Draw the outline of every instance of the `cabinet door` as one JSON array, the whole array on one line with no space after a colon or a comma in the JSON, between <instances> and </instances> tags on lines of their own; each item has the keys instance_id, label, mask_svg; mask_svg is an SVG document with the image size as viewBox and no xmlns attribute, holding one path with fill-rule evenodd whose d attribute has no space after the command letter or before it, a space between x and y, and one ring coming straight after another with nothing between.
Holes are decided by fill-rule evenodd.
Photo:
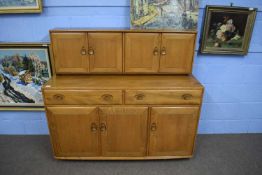
<instances>
[{"instance_id":1,"label":"cabinet door","mask_svg":"<svg viewBox=\"0 0 262 175\"><path fill-rule=\"evenodd\" d=\"M133 72L150 73L154 73L158 72L159 66L159 56L160 38L160 34L156 33L126 33L125 36L125 72Z\"/></svg>"},{"instance_id":2,"label":"cabinet door","mask_svg":"<svg viewBox=\"0 0 262 175\"><path fill-rule=\"evenodd\" d=\"M191 71L194 53L195 39L195 34L179 34L163 33L162 36L161 56L160 59L160 67L159 71L161 72L172 73L190 73Z\"/></svg>"},{"instance_id":3,"label":"cabinet door","mask_svg":"<svg viewBox=\"0 0 262 175\"><path fill-rule=\"evenodd\" d=\"M150 130L149 153L150 156L188 156L192 155L194 143L198 121L198 117L199 107L152 107L151 114Z\"/></svg>"},{"instance_id":4,"label":"cabinet door","mask_svg":"<svg viewBox=\"0 0 262 175\"><path fill-rule=\"evenodd\" d=\"M54 56L56 72L59 73L84 73L88 72L88 65L87 44L87 34L83 32L84 33L78 32L80 33L53 33L51 34L52 44Z\"/></svg>"},{"instance_id":5,"label":"cabinet door","mask_svg":"<svg viewBox=\"0 0 262 175\"><path fill-rule=\"evenodd\" d=\"M147 129L148 107L101 107L99 111L100 117L100 124L102 152L102 156L109 156L113 157L117 156L121 157L132 156L146 156Z\"/></svg>"},{"instance_id":6,"label":"cabinet door","mask_svg":"<svg viewBox=\"0 0 262 175\"><path fill-rule=\"evenodd\" d=\"M90 62L90 72L122 72L122 33L88 33L89 50Z\"/></svg>"},{"instance_id":7,"label":"cabinet door","mask_svg":"<svg viewBox=\"0 0 262 175\"><path fill-rule=\"evenodd\" d=\"M47 115L49 123L49 129L50 131L55 154L57 156L83 157L88 156L95 156L99 155L99 121L98 112L95 107L47 107Z\"/></svg>"}]
</instances>

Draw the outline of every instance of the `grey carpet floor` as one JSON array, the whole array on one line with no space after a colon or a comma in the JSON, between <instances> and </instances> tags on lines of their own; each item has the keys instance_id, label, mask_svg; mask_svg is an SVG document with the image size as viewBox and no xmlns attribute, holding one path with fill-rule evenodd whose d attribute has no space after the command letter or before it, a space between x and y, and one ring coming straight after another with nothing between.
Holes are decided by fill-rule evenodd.
<instances>
[{"instance_id":1,"label":"grey carpet floor","mask_svg":"<svg viewBox=\"0 0 262 175\"><path fill-rule=\"evenodd\" d=\"M48 136L0 136L0 175L110 175L194 175L262 175L262 134L244 134L240 135L198 135L195 155L192 159L170 160L132 161L68 161L54 160L52 156L50 144Z\"/></svg>"}]
</instances>

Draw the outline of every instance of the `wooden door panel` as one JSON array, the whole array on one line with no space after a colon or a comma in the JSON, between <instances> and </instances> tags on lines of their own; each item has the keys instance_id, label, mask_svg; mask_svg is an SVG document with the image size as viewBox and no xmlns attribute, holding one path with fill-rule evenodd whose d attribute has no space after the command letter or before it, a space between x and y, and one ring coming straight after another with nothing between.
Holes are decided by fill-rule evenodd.
<instances>
[{"instance_id":1,"label":"wooden door panel","mask_svg":"<svg viewBox=\"0 0 262 175\"><path fill-rule=\"evenodd\" d=\"M151 112L150 132L149 155L152 156L188 156L192 155L198 120L199 107L152 107Z\"/></svg>"},{"instance_id":2,"label":"wooden door panel","mask_svg":"<svg viewBox=\"0 0 262 175\"><path fill-rule=\"evenodd\" d=\"M125 72L150 73L154 73L158 72L159 66L159 56L160 38L160 34L156 33L126 33L125 36ZM156 52L153 51L155 50Z\"/></svg>"},{"instance_id":3,"label":"wooden door panel","mask_svg":"<svg viewBox=\"0 0 262 175\"><path fill-rule=\"evenodd\" d=\"M160 61L160 72L171 73L191 73L192 64L193 60L195 43L195 34L179 34L163 33L162 36L161 54Z\"/></svg>"},{"instance_id":4,"label":"wooden door panel","mask_svg":"<svg viewBox=\"0 0 262 175\"><path fill-rule=\"evenodd\" d=\"M122 39L122 33L94 33L90 32L88 34L89 50L94 51L94 53L90 55L90 72L122 72Z\"/></svg>"},{"instance_id":5,"label":"wooden door panel","mask_svg":"<svg viewBox=\"0 0 262 175\"><path fill-rule=\"evenodd\" d=\"M51 35L52 45L54 56L56 72L59 73L87 73L88 71L88 58L86 50L87 48L87 34L84 32L70 33L66 32L68 33L52 33Z\"/></svg>"},{"instance_id":6,"label":"wooden door panel","mask_svg":"<svg viewBox=\"0 0 262 175\"><path fill-rule=\"evenodd\" d=\"M107 126L106 127L105 131L101 131L102 155L105 156L110 156L114 157L118 156L122 157L131 156L146 156L147 129L148 107L101 107L99 111L101 125Z\"/></svg>"},{"instance_id":7,"label":"wooden door panel","mask_svg":"<svg viewBox=\"0 0 262 175\"><path fill-rule=\"evenodd\" d=\"M56 156L84 157L87 156L99 156L99 120L97 108L93 107L47 107L47 115L49 123L50 132L52 137L52 141L54 149Z\"/></svg>"}]
</instances>

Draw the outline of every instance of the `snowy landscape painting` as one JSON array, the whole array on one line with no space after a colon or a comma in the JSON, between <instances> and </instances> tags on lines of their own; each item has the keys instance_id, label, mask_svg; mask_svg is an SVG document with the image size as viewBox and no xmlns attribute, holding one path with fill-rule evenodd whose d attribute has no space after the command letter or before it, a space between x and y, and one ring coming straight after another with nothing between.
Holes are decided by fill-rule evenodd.
<instances>
[{"instance_id":1,"label":"snowy landscape painting","mask_svg":"<svg viewBox=\"0 0 262 175\"><path fill-rule=\"evenodd\" d=\"M8 47L0 46L0 106L33 106L43 106L43 99L41 89L42 85L51 77L51 73L49 59L48 47L21 47L17 46L13 47Z\"/></svg>"},{"instance_id":2,"label":"snowy landscape painting","mask_svg":"<svg viewBox=\"0 0 262 175\"><path fill-rule=\"evenodd\" d=\"M199 2L200 0L131 0L131 28L136 29L167 29L188 30L196 30L197 28Z\"/></svg>"},{"instance_id":3,"label":"snowy landscape painting","mask_svg":"<svg viewBox=\"0 0 262 175\"><path fill-rule=\"evenodd\" d=\"M25 7L25 6L28 7L32 7L37 6L37 2L38 4L37 0L0 0L0 7Z\"/></svg>"},{"instance_id":4,"label":"snowy landscape painting","mask_svg":"<svg viewBox=\"0 0 262 175\"><path fill-rule=\"evenodd\" d=\"M40 13L42 10L42 0L0 0L0 13Z\"/></svg>"}]
</instances>

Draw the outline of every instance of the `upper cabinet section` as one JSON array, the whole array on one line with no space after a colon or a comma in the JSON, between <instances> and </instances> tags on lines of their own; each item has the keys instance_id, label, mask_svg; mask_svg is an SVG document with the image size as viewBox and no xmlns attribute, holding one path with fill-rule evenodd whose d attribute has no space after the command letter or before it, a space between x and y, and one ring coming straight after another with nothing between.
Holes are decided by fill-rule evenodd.
<instances>
[{"instance_id":1,"label":"upper cabinet section","mask_svg":"<svg viewBox=\"0 0 262 175\"><path fill-rule=\"evenodd\" d=\"M196 33L194 32L182 32L166 31L120 30L114 31L110 30L106 31L86 30L54 30L50 32L51 36L51 42L53 53L53 60L56 74L101 74L105 73L114 74L190 74L192 70Z\"/></svg>"}]
</instances>

